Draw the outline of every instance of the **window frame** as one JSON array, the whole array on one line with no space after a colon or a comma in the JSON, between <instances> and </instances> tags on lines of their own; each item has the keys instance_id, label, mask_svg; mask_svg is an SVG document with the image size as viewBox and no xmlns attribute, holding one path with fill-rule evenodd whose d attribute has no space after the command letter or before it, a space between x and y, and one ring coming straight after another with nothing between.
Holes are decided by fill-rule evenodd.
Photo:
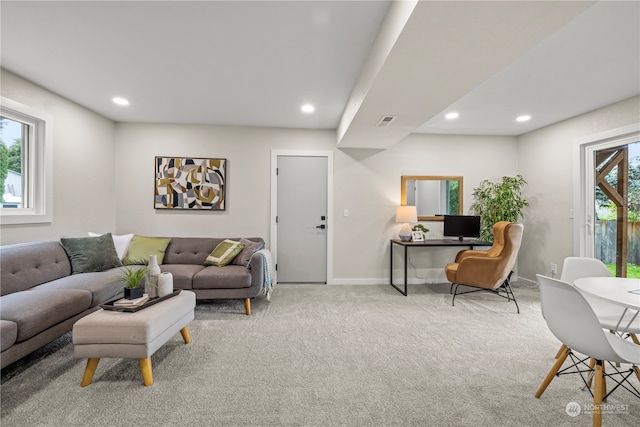
<instances>
[{"instance_id":1,"label":"window frame","mask_svg":"<svg viewBox=\"0 0 640 427\"><path fill-rule=\"evenodd\" d=\"M49 223L53 221L53 120L50 115L7 98L0 97L0 115L9 119L21 122L28 125L29 133L23 145L23 193L23 208L0 209L0 225L43 223Z\"/></svg>"}]
</instances>

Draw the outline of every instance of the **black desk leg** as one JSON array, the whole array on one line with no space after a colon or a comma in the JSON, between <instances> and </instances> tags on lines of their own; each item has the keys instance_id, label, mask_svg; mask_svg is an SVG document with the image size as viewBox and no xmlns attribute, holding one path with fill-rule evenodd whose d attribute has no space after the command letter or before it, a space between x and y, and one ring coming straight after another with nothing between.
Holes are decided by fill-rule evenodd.
<instances>
[{"instance_id":1,"label":"black desk leg","mask_svg":"<svg viewBox=\"0 0 640 427\"><path fill-rule=\"evenodd\" d=\"M405 244L404 249L404 295L407 296L407 257L407 252L408 248Z\"/></svg>"},{"instance_id":2,"label":"black desk leg","mask_svg":"<svg viewBox=\"0 0 640 427\"><path fill-rule=\"evenodd\" d=\"M390 285L401 293L405 296L407 296L407 263L406 258L407 252L407 248L408 247L404 246L404 254L405 258L404 265L404 291L393 283L393 248L394 244L390 242Z\"/></svg>"}]
</instances>

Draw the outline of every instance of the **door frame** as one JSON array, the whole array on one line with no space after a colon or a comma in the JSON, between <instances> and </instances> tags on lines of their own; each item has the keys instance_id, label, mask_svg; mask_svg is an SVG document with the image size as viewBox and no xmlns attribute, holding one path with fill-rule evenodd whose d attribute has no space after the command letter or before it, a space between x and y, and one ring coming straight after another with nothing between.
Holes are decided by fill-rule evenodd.
<instances>
[{"instance_id":1,"label":"door frame","mask_svg":"<svg viewBox=\"0 0 640 427\"><path fill-rule=\"evenodd\" d=\"M574 169L575 173L574 188L574 221L573 225L574 245L574 255L584 257L595 257L594 231L594 222L593 214L595 203L594 196L595 174L595 151L603 149L632 143L640 141L640 123L631 125L583 137L575 140L574 157Z\"/></svg>"},{"instance_id":2,"label":"door frame","mask_svg":"<svg viewBox=\"0 0 640 427\"><path fill-rule=\"evenodd\" d=\"M333 284L333 151L281 150L271 150L271 167L270 174L271 180L270 184L271 194L270 223L270 249L272 254L274 265L277 265L277 225L276 221L278 201L277 182L277 169L278 157L282 156L311 157L323 157L327 158L327 205L326 231L327 242L326 249L326 276L327 284ZM277 270L275 279L273 283L277 283Z\"/></svg>"}]
</instances>

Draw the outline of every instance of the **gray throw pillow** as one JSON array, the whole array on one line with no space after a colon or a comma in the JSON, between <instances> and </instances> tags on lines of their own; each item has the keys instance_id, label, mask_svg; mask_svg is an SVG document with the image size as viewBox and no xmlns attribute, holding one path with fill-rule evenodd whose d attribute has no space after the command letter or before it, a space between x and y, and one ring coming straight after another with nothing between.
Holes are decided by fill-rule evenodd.
<instances>
[{"instance_id":1,"label":"gray throw pillow","mask_svg":"<svg viewBox=\"0 0 640 427\"><path fill-rule=\"evenodd\" d=\"M251 258L253 254L259 250L263 249L265 245L264 242L254 242L243 238L239 241L245 245L244 249L233 259L232 264L237 265L241 265L247 267Z\"/></svg>"},{"instance_id":2,"label":"gray throw pillow","mask_svg":"<svg viewBox=\"0 0 640 427\"><path fill-rule=\"evenodd\" d=\"M61 238L61 243L70 259L72 270L72 274L103 271L108 269L123 266L116 251L111 232L97 237L69 238Z\"/></svg>"}]
</instances>

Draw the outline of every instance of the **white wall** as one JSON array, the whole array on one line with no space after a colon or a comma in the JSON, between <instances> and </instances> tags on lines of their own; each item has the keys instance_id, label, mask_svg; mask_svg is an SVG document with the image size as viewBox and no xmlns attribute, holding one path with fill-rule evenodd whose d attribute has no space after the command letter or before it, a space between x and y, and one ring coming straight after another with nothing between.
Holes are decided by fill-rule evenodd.
<instances>
[{"instance_id":1,"label":"white wall","mask_svg":"<svg viewBox=\"0 0 640 427\"><path fill-rule=\"evenodd\" d=\"M24 225L2 225L1 234L1 244L7 244L39 240L57 240L62 236L85 236L88 230L110 231L115 228L115 198L113 151L115 124L111 121L72 102L27 81L18 76L3 69L0 75L2 96L49 114L53 117L53 147L54 178L53 209L54 215L52 223Z\"/></svg>"},{"instance_id":2,"label":"white wall","mask_svg":"<svg viewBox=\"0 0 640 427\"><path fill-rule=\"evenodd\" d=\"M519 254L518 269L520 279L524 278L535 281L535 273L548 274L550 262L557 264L560 272L564 257L578 255L573 253L574 236L573 229L573 220L568 217L570 209L579 209L573 205L574 192L580 190L573 187L574 180L580 171L574 169L575 141L580 138L640 122L640 95L612 105L566 120L519 137L519 170L528 183L525 189L525 195L532 203L524 219L525 231L522 247Z\"/></svg>"},{"instance_id":3,"label":"white wall","mask_svg":"<svg viewBox=\"0 0 640 427\"><path fill-rule=\"evenodd\" d=\"M88 231L180 236L262 236L269 240L269 166L271 150L332 150L334 154L334 278L337 283L386 283L389 275L389 239L396 236L400 226L394 222L395 210L400 201L400 175L460 175L464 177L464 208L467 213L473 189L482 180L520 173L529 181L524 193L532 205L525 217L525 234L518 264L518 277L533 280L536 273L546 273L550 261L561 266L563 258L573 254L573 232L569 212L573 202L573 143L578 138L638 122L640 115L640 96L518 137L497 137L412 134L389 150L336 149L334 131L187 125L117 124L2 69L1 95L53 115L54 124L54 220L52 224L1 226L2 244L41 240L56 240L63 236L82 236ZM228 159L227 211L222 212L178 212L153 209L153 157L158 156L224 157ZM410 254L410 278L419 281L441 280L443 267L456 252L424 249ZM428 221L429 237L439 237L442 232L442 223ZM349 209L349 217L343 217L343 209Z\"/></svg>"},{"instance_id":4,"label":"white wall","mask_svg":"<svg viewBox=\"0 0 640 427\"><path fill-rule=\"evenodd\" d=\"M238 237L261 236L269 241L270 177L270 150L329 150L334 152L334 276L336 283L387 283L389 271L389 239L396 236L400 226L394 222L395 210L400 203L400 175L464 175L465 208L470 204L472 189L484 178L492 179L517 172L517 147L515 138L413 135L388 150L336 149L334 131L216 126L138 124L118 124L116 134L116 187L117 199L116 220L118 233L132 232L149 235ZM222 212L206 212L159 210L153 208L153 183L154 159L155 155L164 156L219 157L228 159L227 209ZM442 260L434 253L415 254L416 263L425 268L433 267L441 274L443 265L456 254L441 254ZM428 223L434 236L442 233L441 223ZM343 209L349 209L349 217L343 217Z\"/></svg>"},{"instance_id":5,"label":"white wall","mask_svg":"<svg viewBox=\"0 0 640 427\"><path fill-rule=\"evenodd\" d=\"M270 193L270 154L272 149L333 150L335 135L334 131L221 126L142 124L118 124L116 134L116 186L118 194L116 216L118 233L132 232L149 235L183 236L242 237L260 236L269 241ZM227 158L226 211L191 211L157 210L153 206L154 184L154 156L199 157Z\"/></svg>"},{"instance_id":6,"label":"white wall","mask_svg":"<svg viewBox=\"0 0 640 427\"><path fill-rule=\"evenodd\" d=\"M335 158L334 188L334 201L335 215L334 276L337 282L352 283L388 283L389 271L389 239L396 238L401 225L394 222L396 208L400 203L400 179L402 175L463 175L463 206L466 214L472 201L471 192L484 179L493 179L517 173L517 138L506 137L435 135L412 134L389 150L346 149L338 151ZM415 282L444 281L444 265L454 259L457 249L438 249L411 250L409 278ZM442 222L423 222L429 230L428 238L442 237ZM345 208L349 209L349 218L341 214ZM399 256L393 267L400 266ZM400 270L393 275L399 277Z\"/></svg>"}]
</instances>

